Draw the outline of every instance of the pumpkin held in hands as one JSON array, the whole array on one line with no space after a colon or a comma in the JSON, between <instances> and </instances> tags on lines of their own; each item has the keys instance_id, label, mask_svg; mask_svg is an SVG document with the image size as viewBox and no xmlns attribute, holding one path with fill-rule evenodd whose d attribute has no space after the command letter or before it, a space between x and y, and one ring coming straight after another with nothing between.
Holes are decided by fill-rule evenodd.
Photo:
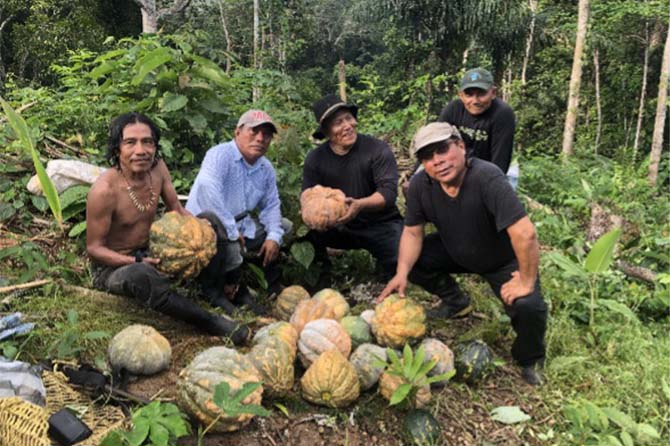
<instances>
[{"instance_id":1,"label":"pumpkin held in hands","mask_svg":"<svg viewBox=\"0 0 670 446\"><path fill-rule=\"evenodd\" d=\"M346 214L345 194L340 190L318 185L303 191L300 198L301 210L301 215L304 222L309 228L320 231L324 231L332 227L336 224L337 220Z\"/></svg>"},{"instance_id":2,"label":"pumpkin held in hands","mask_svg":"<svg viewBox=\"0 0 670 446\"><path fill-rule=\"evenodd\" d=\"M160 271L180 279L184 279L197 276L203 268L207 266L216 252L216 235L210 224L205 220L190 216L179 215L175 210L167 213L160 219L153 223L150 230L150 256L161 259L157 267Z\"/></svg>"},{"instance_id":3,"label":"pumpkin held in hands","mask_svg":"<svg viewBox=\"0 0 670 446\"><path fill-rule=\"evenodd\" d=\"M108 348L108 355L110 364L114 370L124 369L134 374L150 375L159 372L168 368L171 358L171 347L167 339L151 326L136 324L129 326L117 333L111 341Z\"/></svg>"}]
</instances>

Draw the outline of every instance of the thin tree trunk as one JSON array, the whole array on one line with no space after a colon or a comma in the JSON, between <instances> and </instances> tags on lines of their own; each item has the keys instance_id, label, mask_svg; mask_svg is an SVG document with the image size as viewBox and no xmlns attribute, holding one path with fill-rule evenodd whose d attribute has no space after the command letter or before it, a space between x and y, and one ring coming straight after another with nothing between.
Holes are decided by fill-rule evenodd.
<instances>
[{"instance_id":1,"label":"thin tree trunk","mask_svg":"<svg viewBox=\"0 0 670 446\"><path fill-rule=\"evenodd\" d=\"M575 44L572 69L569 89L568 104L563 135L562 152L564 156L568 156L573 153L574 135L578 109L582 69L582 58L588 22L589 8L589 0L579 0L578 26Z\"/></svg>"},{"instance_id":2,"label":"thin tree trunk","mask_svg":"<svg viewBox=\"0 0 670 446\"><path fill-rule=\"evenodd\" d=\"M232 62L232 56L231 58L232 50L232 42L229 34L225 16L223 6L223 0L218 1L221 22L226 42L226 73L229 73L231 68Z\"/></svg>"},{"instance_id":3,"label":"thin tree trunk","mask_svg":"<svg viewBox=\"0 0 670 446\"><path fill-rule=\"evenodd\" d=\"M599 55L599 51L596 47L593 52L593 58L595 77L595 89L596 101L597 121L597 125L595 143L595 152L597 155L601 137L602 121L601 94L600 96L600 74Z\"/></svg>"},{"instance_id":4,"label":"thin tree trunk","mask_svg":"<svg viewBox=\"0 0 670 446\"><path fill-rule=\"evenodd\" d=\"M642 125L644 112L644 106L646 94L649 59L649 45L650 41L649 36L649 24L648 21L645 25L644 57L642 81L637 122L635 136L633 146L633 162L635 162L638 151Z\"/></svg>"},{"instance_id":5,"label":"thin tree trunk","mask_svg":"<svg viewBox=\"0 0 670 446\"><path fill-rule=\"evenodd\" d=\"M339 94L341 99L345 102L347 101L346 86L346 80L345 63L343 59L340 59L338 65L338 72Z\"/></svg>"},{"instance_id":6,"label":"thin tree trunk","mask_svg":"<svg viewBox=\"0 0 670 446\"><path fill-rule=\"evenodd\" d=\"M664 50L658 89L657 107L651 149L648 179L650 186L655 187L657 180L663 142L663 136L666 114L666 105L668 89L668 79L670 68L670 22L669 25Z\"/></svg>"},{"instance_id":7,"label":"thin tree trunk","mask_svg":"<svg viewBox=\"0 0 670 446\"><path fill-rule=\"evenodd\" d=\"M525 86L527 81L526 79L527 69L529 62L534 35L534 31L535 27L537 6L537 0L529 0L529 4L532 16L531 17L531 21L529 27L529 33L527 38L526 45L525 53L522 66L521 78L521 82L522 86Z\"/></svg>"},{"instance_id":8,"label":"thin tree trunk","mask_svg":"<svg viewBox=\"0 0 670 446\"><path fill-rule=\"evenodd\" d=\"M258 52L259 50L260 28L259 17L260 11L259 0L253 0L253 67L255 70L258 69L259 56ZM254 85L252 91L252 98L255 103L259 98L259 91L256 85Z\"/></svg>"},{"instance_id":9,"label":"thin tree trunk","mask_svg":"<svg viewBox=\"0 0 670 446\"><path fill-rule=\"evenodd\" d=\"M156 33L158 29L158 21L166 16L182 12L189 4L191 0L174 0L174 4L169 8L163 8L158 11L156 4L156 0L133 0L141 7L143 33Z\"/></svg>"}]
</instances>

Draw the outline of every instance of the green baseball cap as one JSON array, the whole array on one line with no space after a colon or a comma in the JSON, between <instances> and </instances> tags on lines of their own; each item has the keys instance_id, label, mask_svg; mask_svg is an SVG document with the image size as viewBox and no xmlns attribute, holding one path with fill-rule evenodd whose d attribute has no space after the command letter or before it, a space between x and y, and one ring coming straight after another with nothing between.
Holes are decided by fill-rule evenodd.
<instances>
[{"instance_id":1,"label":"green baseball cap","mask_svg":"<svg viewBox=\"0 0 670 446\"><path fill-rule=\"evenodd\" d=\"M487 70L479 67L467 71L464 75L461 81L460 87L460 91L463 91L469 88L476 88L484 90L488 90L494 85L493 78L492 74Z\"/></svg>"}]
</instances>

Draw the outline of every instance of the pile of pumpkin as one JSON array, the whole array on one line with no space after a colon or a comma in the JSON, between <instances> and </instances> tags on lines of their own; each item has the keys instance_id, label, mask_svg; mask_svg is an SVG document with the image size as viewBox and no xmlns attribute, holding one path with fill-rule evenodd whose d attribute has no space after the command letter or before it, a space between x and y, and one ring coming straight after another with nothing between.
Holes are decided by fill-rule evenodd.
<instances>
[{"instance_id":1,"label":"pile of pumpkin","mask_svg":"<svg viewBox=\"0 0 670 446\"><path fill-rule=\"evenodd\" d=\"M286 395L294 386L296 358L306 370L300 380L301 393L304 399L315 404L338 408L347 406L357 399L361 391L369 390L378 383L380 394L388 400L403 382L402 377L386 373L378 360L387 361L386 347L396 349L422 338L426 333L425 314L422 306L409 299L391 296L371 310L364 311L360 316L349 315L349 304L337 290L325 289L312 296L301 286L292 286L283 290L275 303L275 314L280 321L264 326L254 335L251 348L246 355L227 347L212 347L197 354L190 364L181 371L177 384L178 404L206 426L212 424L211 432L235 431L249 422L254 415L227 416L212 400L215 386L221 382L227 382L233 393L249 382L263 382L260 386L244 400L242 404L260 404L263 393L274 397ZM454 354L445 344L436 339L427 338L422 341L427 360L436 359L437 363L430 375L446 373L454 369ZM418 391L410 406L419 407L426 405L431 399L430 386ZM110 361L113 367L132 363L131 360L120 361L121 353L114 347L118 334L109 346ZM474 380L482 368L466 358L465 364L471 370L461 370L461 375ZM147 358L151 354L133 349L127 353ZM481 351L467 353L472 360L472 354L491 359L485 344L487 354L481 356ZM137 333L133 333L134 345L139 345ZM379 345L373 344L373 335ZM154 340L151 344L163 344ZM158 370L154 365L151 372Z\"/></svg>"}]
</instances>

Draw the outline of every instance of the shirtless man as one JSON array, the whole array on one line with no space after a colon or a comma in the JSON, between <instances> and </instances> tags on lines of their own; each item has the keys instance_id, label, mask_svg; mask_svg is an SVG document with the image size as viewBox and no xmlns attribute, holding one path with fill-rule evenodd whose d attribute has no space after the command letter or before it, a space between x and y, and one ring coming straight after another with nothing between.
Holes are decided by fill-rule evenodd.
<instances>
[{"instance_id":1,"label":"shirtless man","mask_svg":"<svg viewBox=\"0 0 670 446\"><path fill-rule=\"evenodd\" d=\"M96 288L133 298L153 309L177 319L190 323L213 335L230 336L235 344L243 343L248 337L249 331L247 327L206 311L188 299L171 291L168 278L157 271L155 267L161 260L147 256L150 228L157 211L158 196L161 197L168 211L174 210L183 215L190 215L179 202L166 165L159 157L160 131L150 119L140 113L127 113L117 118L111 123L107 159L113 167L100 176L90 190L87 201L87 251L92 263L93 284Z\"/></svg>"}]
</instances>

